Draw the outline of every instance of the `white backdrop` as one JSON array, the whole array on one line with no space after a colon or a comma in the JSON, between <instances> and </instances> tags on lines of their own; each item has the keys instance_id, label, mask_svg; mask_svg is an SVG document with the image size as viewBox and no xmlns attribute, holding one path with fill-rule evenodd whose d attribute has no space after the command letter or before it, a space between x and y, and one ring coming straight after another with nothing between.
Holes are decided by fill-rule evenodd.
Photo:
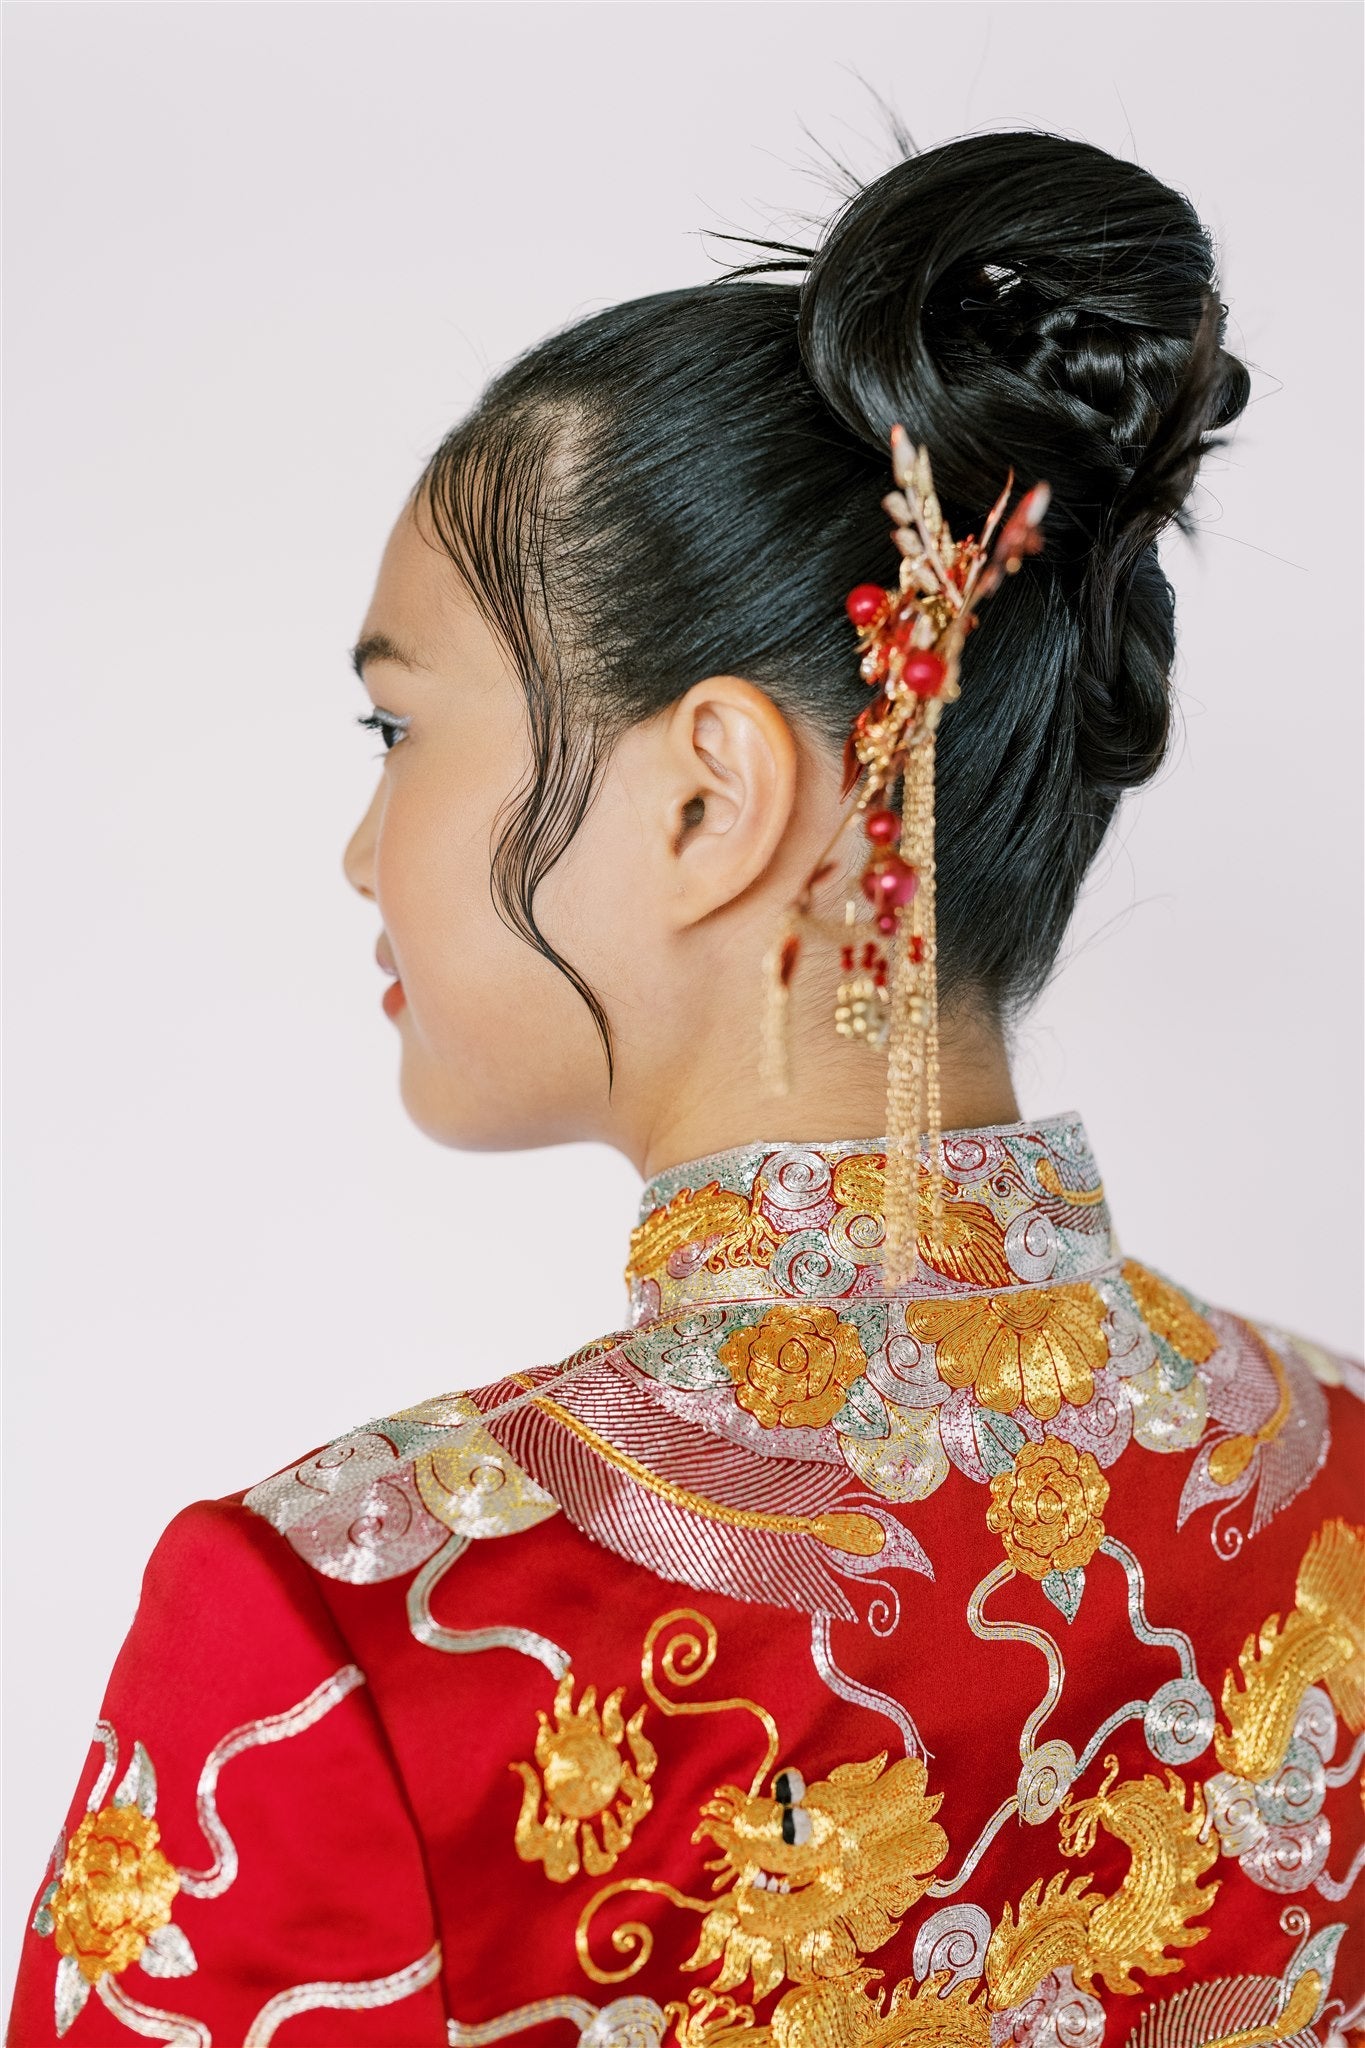
<instances>
[{"instance_id":1,"label":"white backdrop","mask_svg":"<svg viewBox=\"0 0 1365 2048\"><path fill-rule=\"evenodd\" d=\"M8 1786L5 1932L11 1957L158 1532L183 1503L240 1487L372 1414L564 1352L620 1320L636 1175L598 1148L493 1156L443 1153L406 1124L396 1095L397 1035L379 1008L375 913L343 882L341 850L370 792L377 742L352 724L366 702L346 665L386 532L422 460L492 369L531 339L603 303L703 278L737 254L698 229L792 230L836 203L807 130L868 176L891 160L862 74L893 100L922 144L982 126L1046 125L1130 155L1187 192L1220 239L1233 342L1255 366L1255 401L1201 499L1202 538L1167 551L1181 599L1184 737L1160 785L1131 806L1084 904L1072 958L1018 1048L1024 1113L1078 1107L1089 1121L1124 1245L1212 1298L1359 1350L1359 14L1352 5L324 5L18 5L8 9ZM520 1270L527 1191L558 1219L528 1287Z\"/></svg>"}]
</instances>

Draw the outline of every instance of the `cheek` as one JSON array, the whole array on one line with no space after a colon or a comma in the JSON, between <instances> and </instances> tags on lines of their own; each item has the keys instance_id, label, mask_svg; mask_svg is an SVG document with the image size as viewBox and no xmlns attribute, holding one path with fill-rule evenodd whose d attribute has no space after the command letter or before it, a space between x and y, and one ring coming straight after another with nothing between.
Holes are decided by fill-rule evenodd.
<instances>
[{"instance_id":1,"label":"cheek","mask_svg":"<svg viewBox=\"0 0 1365 2048\"><path fill-rule=\"evenodd\" d=\"M429 800L414 775L398 788L396 775L374 842L374 882L377 904L408 999L400 1018L407 1104L422 1127L452 1143L531 1142L519 1130L523 1119L553 1135L571 1104L590 1098L604 1082L605 1067L590 1015L569 982L499 916L490 888L491 816L472 823L442 785ZM537 900L536 911L551 943L581 969L572 932L564 930L547 903L548 883Z\"/></svg>"}]
</instances>

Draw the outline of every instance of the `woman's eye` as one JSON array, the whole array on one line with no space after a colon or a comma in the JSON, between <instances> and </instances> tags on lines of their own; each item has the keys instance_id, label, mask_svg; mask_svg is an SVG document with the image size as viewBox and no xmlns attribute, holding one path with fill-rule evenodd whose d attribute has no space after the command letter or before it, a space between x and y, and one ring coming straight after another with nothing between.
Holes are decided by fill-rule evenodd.
<instances>
[{"instance_id":1,"label":"woman's eye","mask_svg":"<svg viewBox=\"0 0 1365 2048\"><path fill-rule=\"evenodd\" d=\"M383 736L385 752L390 751L405 735L407 726L410 721L406 718L396 718L384 712L377 710L366 715L357 715L357 723L366 728L380 732Z\"/></svg>"}]
</instances>

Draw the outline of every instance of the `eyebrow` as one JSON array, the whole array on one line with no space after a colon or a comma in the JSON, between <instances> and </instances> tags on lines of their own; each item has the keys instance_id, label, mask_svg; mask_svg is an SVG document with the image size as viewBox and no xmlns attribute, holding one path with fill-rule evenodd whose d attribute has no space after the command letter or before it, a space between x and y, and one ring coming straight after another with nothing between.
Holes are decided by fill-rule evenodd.
<instances>
[{"instance_id":1,"label":"eyebrow","mask_svg":"<svg viewBox=\"0 0 1365 2048\"><path fill-rule=\"evenodd\" d=\"M413 670L419 669L421 665L416 659L401 648L386 633L376 632L365 636L350 650L350 662L357 676L363 681L366 663L386 660Z\"/></svg>"}]
</instances>

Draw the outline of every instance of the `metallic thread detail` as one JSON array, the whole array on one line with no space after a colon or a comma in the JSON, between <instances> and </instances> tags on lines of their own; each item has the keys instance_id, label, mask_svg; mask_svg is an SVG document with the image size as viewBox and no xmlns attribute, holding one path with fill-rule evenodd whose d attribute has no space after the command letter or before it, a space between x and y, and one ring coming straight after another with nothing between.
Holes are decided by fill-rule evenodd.
<instances>
[{"instance_id":1,"label":"metallic thread detail","mask_svg":"<svg viewBox=\"0 0 1365 2048\"><path fill-rule=\"evenodd\" d=\"M197 1788L197 1807L200 1829L214 1853L211 1865L202 1872L179 1870L181 1889L189 1896L204 1898L219 1897L235 1880L238 1868L237 1850L216 1809L216 1788L220 1771L227 1762L249 1748L288 1739L309 1729L366 1679L359 1667L349 1663L320 1683L303 1701L279 1714L251 1721L230 1732L210 1753L202 1769Z\"/></svg>"},{"instance_id":2,"label":"metallic thread detail","mask_svg":"<svg viewBox=\"0 0 1365 2048\"><path fill-rule=\"evenodd\" d=\"M101 1718L96 1724L91 1740L101 1742L105 1752L105 1761L87 1799L87 1809L94 1812L101 1807L117 1773L119 1758L119 1749L116 1731L109 1721Z\"/></svg>"},{"instance_id":3,"label":"metallic thread detail","mask_svg":"<svg viewBox=\"0 0 1365 2048\"><path fill-rule=\"evenodd\" d=\"M1325 1871L1319 1874L1314 1881L1315 1887L1322 1895L1335 1903L1343 1900L1352 1889L1365 1868L1365 1844L1361 1845L1353 1859L1345 1878L1339 1881L1332 1879Z\"/></svg>"},{"instance_id":4,"label":"metallic thread detail","mask_svg":"<svg viewBox=\"0 0 1365 2048\"><path fill-rule=\"evenodd\" d=\"M936 1879L928 1886L927 1897L949 1897L956 1893L969 1880L985 1851L1006 1820L1017 1813L1018 1803L1016 1795L1012 1794L999 1807L985 1825L956 1875L950 1879Z\"/></svg>"},{"instance_id":5,"label":"metallic thread detail","mask_svg":"<svg viewBox=\"0 0 1365 2048\"><path fill-rule=\"evenodd\" d=\"M1063 1688L1065 1667L1055 1640L1045 1632L1019 1622L990 1623L983 1618L983 1607L991 1593L1016 1576L1013 1565L1003 1563L995 1568L973 1591L967 1606L967 1622L978 1639L989 1641L1003 1640L1031 1644L1039 1650L1047 1662L1049 1677L1046 1693L1025 1723L1020 1735L1020 1756L1028 1761L1038 1731L1056 1707Z\"/></svg>"},{"instance_id":6,"label":"metallic thread detail","mask_svg":"<svg viewBox=\"0 0 1365 2048\"><path fill-rule=\"evenodd\" d=\"M1147 1702L1134 1699L1112 1712L1096 1730L1075 1762L1074 1777L1081 1776L1111 1733L1130 1720L1142 1718L1147 1709Z\"/></svg>"},{"instance_id":7,"label":"metallic thread detail","mask_svg":"<svg viewBox=\"0 0 1365 2048\"><path fill-rule=\"evenodd\" d=\"M213 2048L210 2028L193 2018L146 2005L122 1991L113 1975L105 1974L97 1980L95 1987L98 1996L124 2027L142 2037L163 2044L163 2048Z\"/></svg>"},{"instance_id":8,"label":"metallic thread detail","mask_svg":"<svg viewBox=\"0 0 1365 2048\"><path fill-rule=\"evenodd\" d=\"M611 1945L616 1953L629 1958L620 1970L609 1971L601 1968L592 1958L589 1940L589 1927L598 1910L612 1898L629 1893L641 1893L665 1898L679 1908L705 1914L711 1910L712 1900L690 1897L664 1880L632 1879L613 1882L597 1891L581 1911L575 1931L575 1945L581 1969L591 1981L604 1984L621 1982L638 1973L647 1963L652 1953L654 1937L646 1922L625 1921L612 1932Z\"/></svg>"},{"instance_id":9,"label":"metallic thread detail","mask_svg":"<svg viewBox=\"0 0 1365 2048\"><path fill-rule=\"evenodd\" d=\"M1213 1740L1216 1724L1216 1712L1212 1696L1197 1678L1186 1676L1166 1683L1153 1694L1143 1713L1145 1738L1151 1752L1166 1764L1188 1763L1204 1752Z\"/></svg>"},{"instance_id":10,"label":"metallic thread detail","mask_svg":"<svg viewBox=\"0 0 1365 2048\"><path fill-rule=\"evenodd\" d=\"M508 1765L522 1780L523 1796L513 1838L518 1856L526 1862L540 1861L552 1882L567 1882L583 1868L594 1877L611 1870L653 1804L650 1782L657 1766L657 1752L642 1726L648 1708L641 1704L627 1721L621 1709L625 1687L615 1687L599 1705L596 1685L585 1686L575 1707L572 1672L559 1680L553 1704L553 1724L544 1710L539 1710L533 1764L519 1759Z\"/></svg>"},{"instance_id":11,"label":"metallic thread detail","mask_svg":"<svg viewBox=\"0 0 1365 2048\"><path fill-rule=\"evenodd\" d=\"M668 2024L668 2016L652 1999L629 1996L613 2001L600 2009L584 1999L569 1995L547 1998L510 2011L487 2023L468 2025L449 2020L447 2038L451 2048L485 2048L488 2044L554 2019L565 2018L578 2028L580 2048L658 2048Z\"/></svg>"},{"instance_id":12,"label":"metallic thread detail","mask_svg":"<svg viewBox=\"0 0 1365 2048\"><path fill-rule=\"evenodd\" d=\"M992 1929L988 1915L978 1905L944 1907L918 1929L914 1941L912 1965L916 1978L921 1981L939 1972L952 1972L947 1981L936 1986L938 1996L946 1997L962 1982L980 1977Z\"/></svg>"},{"instance_id":13,"label":"metallic thread detail","mask_svg":"<svg viewBox=\"0 0 1365 2048\"><path fill-rule=\"evenodd\" d=\"M442 1956L440 1943L436 1941L421 1959L383 1978L352 1982L321 1981L296 1985L270 1999L252 2021L242 2048L268 2048L282 2022L300 2013L319 2009L340 2010L366 2010L392 2005L432 1984L440 1973Z\"/></svg>"},{"instance_id":14,"label":"metallic thread detail","mask_svg":"<svg viewBox=\"0 0 1365 2048\"><path fill-rule=\"evenodd\" d=\"M1148 1621L1145 1611L1145 1580L1141 1564L1133 1552L1111 1534L1106 1536L1099 1549L1120 1561L1128 1583L1128 1608L1131 1627L1136 1638L1147 1646L1169 1646L1178 1656L1182 1676L1191 1677L1198 1671L1192 1641L1184 1631L1174 1628L1156 1628Z\"/></svg>"},{"instance_id":15,"label":"metallic thread detail","mask_svg":"<svg viewBox=\"0 0 1365 2048\"><path fill-rule=\"evenodd\" d=\"M1347 1757L1337 1766L1325 1770L1325 1777L1327 1785L1337 1787L1353 1778L1365 1757L1365 1731L1358 1736Z\"/></svg>"},{"instance_id":16,"label":"metallic thread detail","mask_svg":"<svg viewBox=\"0 0 1365 2048\"><path fill-rule=\"evenodd\" d=\"M464 2024L454 2019L448 2020L447 2037L449 2048L482 2048L522 2031L561 2018L570 2021L581 2033L597 2018L599 2009L585 1999L568 1994L542 1999L510 2010L484 2023Z\"/></svg>"},{"instance_id":17,"label":"metallic thread detail","mask_svg":"<svg viewBox=\"0 0 1365 2048\"><path fill-rule=\"evenodd\" d=\"M906 1708L890 1695L862 1684L846 1675L834 1661L830 1646L831 1617L823 1612L812 1615L812 1658L818 1673L831 1691L849 1703L882 1715L892 1721L902 1735L907 1754L917 1753L927 1761L932 1757Z\"/></svg>"},{"instance_id":18,"label":"metallic thread detail","mask_svg":"<svg viewBox=\"0 0 1365 2048\"><path fill-rule=\"evenodd\" d=\"M862 1557L875 1556L885 1545L886 1531L874 1517L855 1512L834 1512L813 1516L768 1513L731 1507L660 1478L639 1460L619 1448L552 1398L534 1395L533 1403L607 1462L623 1471L640 1485L678 1507L723 1524L781 1534L808 1535L833 1550Z\"/></svg>"},{"instance_id":19,"label":"metallic thread detail","mask_svg":"<svg viewBox=\"0 0 1365 2048\"><path fill-rule=\"evenodd\" d=\"M781 1742L776 1723L770 1711L750 1698L737 1696L717 1701L678 1701L661 1692L655 1670L655 1646L664 1631L681 1624L695 1625L680 1629L666 1644L658 1665L668 1682L682 1689L696 1684L711 1671L719 1639L714 1623L696 1609L682 1608L666 1612L651 1624L642 1647L641 1668L642 1685L649 1699L667 1716L711 1714L738 1708L756 1717L766 1734L766 1751L751 1781L750 1797L754 1797L776 1760Z\"/></svg>"},{"instance_id":20,"label":"metallic thread detail","mask_svg":"<svg viewBox=\"0 0 1365 2048\"><path fill-rule=\"evenodd\" d=\"M510 1625L456 1631L435 1622L430 1612L430 1599L443 1575L467 1549L472 1538L456 1533L420 1568L409 1586L406 1602L410 1631L423 1644L446 1653L471 1653L500 1648L510 1649L542 1663L557 1681L570 1668L571 1656L566 1650L536 1632Z\"/></svg>"}]
</instances>

